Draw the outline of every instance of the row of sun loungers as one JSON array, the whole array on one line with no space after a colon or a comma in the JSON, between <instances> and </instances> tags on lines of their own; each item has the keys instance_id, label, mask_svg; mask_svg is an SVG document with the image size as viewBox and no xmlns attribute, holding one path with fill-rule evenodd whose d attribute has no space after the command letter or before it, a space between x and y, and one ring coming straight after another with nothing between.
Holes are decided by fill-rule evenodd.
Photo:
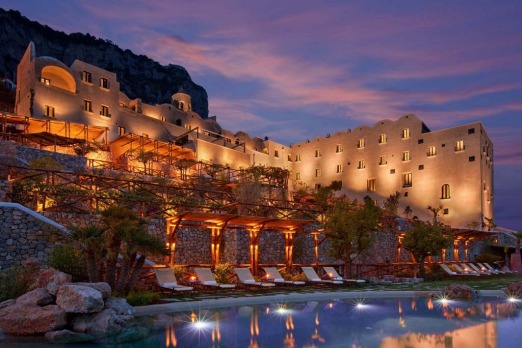
<instances>
[{"instance_id":1,"label":"row of sun loungers","mask_svg":"<svg viewBox=\"0 0 522 348\"><path fill-rule=\"evenodd\" d=\"M441 268L450 276L472 276L491 275L496 274L515 273L506 268L501 270L497 270L487 263L476 263L478 264L470 263L461 263L459 264L451 264L455 271L451 269L445 264L440 264Z\"/></svg>"},{"instance_id":2,"label":"row of sun loungers","mask_svg":"<svg viewBox=\"0 0 522 348\"><path fill-rule=\"evenodd\" d=\"M249 268L233 268L238 278L238 285L247 288L269 288L278 285L301 286L307 284L307 282L301 281L285 280L275 267L265 267L264 269L266 274L263 282L256 281ZM361 284L365 282L364 280L344 279L338 274L334 267L323 267L329 279L322 279L316 272L313 267L301 267L307 279L309 284L320 284L336 286L346 284ZM154 268L154 272L160 288L173 292L190 291L194 291L194 286L185 286L178 284L177 280L173 271L169 268ZM223 284L217 282L210 268L194 268L197 278L197 285L203 288L212 289L235 289L237 285L231 284Z\"/></svg>"}]
</instances>

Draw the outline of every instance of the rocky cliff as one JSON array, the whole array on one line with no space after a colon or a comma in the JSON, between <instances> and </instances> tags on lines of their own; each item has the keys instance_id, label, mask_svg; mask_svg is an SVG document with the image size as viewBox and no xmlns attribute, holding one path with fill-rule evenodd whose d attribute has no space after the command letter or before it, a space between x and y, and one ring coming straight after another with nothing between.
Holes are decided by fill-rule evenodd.
<instances>
[{"instance_id":1,"label":"rocky cliff","mask_svg":"<svg viewBox=\"0 0 522 348\"><path fill-rule=\"evenodd\" d=\"M146 103L152 104L161 103L170 103L172 93L176 93L181 85L191 97L193 110L203 117L208 117L208 105L207 94L204 88L194 83L184 67L177 65L164 66L143 55L137 55L127 49L123 50L110 41L96 38L89 34L74 33L69 35L23 17L19 12L0 9L0 75L16 81L16 67L30 41L35 42L37 56L51 56L70 66L75 58L116 73L123 92L131 98L140 98Z\"/></svg>"}]
</instances>

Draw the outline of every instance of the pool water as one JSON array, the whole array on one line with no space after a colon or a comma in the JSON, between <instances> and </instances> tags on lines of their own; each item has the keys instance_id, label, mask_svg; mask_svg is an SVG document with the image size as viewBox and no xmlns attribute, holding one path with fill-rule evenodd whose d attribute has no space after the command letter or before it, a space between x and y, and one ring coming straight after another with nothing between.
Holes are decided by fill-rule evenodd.
<instances>
[{"instance_id":1,"label":"pool water","mask_svg":"<svg viewBox=\"0 0 522 348\"><path fill-rule=\"evenodd\" d=\"M140 324L149 328L151 332L147 338L130 343L119 343L107 340L100 345L82 344L77 347L98 347L103 346L133 348L144 347L348 347L352 348L367 347L394 348L469 348L522 347L522 302L510 302L505 299L482 299L478 301L444 301L434 298L409 298L383 299L370 298L355 300L351 299L287 303L278 302L262 305L245 305L220 309L201 309L196 307L191 311L166 314L152 317L140 317ZM51 345L41 342L8 342L0 340L0 347L7 343L10 347L71 347L76 345Z\"/></svg>"},{"instance_id":2,"label":"pool water","mask_svg":"<svg viewBox=\"0 0 522 348\"><path fill-rule=\"evenodd\" d=\"M437 299L421 298L402 298L398 299L381 299L314 301L303 303L274 303L263 305L245 306L223 309L195 310L188 312L171 314L172 323L136 346L165 347L361 347L404 348L431 347L452 348L469 347L473 348L522 347L522 333L521 304L509 302L504 299L490 299L478 302L456 301L443 302ZM170 320L163 315L160 320Z\"/></svg>"}]
</instances>

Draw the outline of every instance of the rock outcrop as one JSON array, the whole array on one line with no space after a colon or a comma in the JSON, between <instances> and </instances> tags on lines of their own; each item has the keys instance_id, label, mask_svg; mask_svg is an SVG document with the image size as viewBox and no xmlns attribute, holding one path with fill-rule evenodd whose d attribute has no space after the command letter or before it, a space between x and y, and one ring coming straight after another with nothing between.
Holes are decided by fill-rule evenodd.
<instances>
[{"instance_id":1,"label":"rock outcrop","mask_svg":"<svg viewBox=\"0 0 522 348\"><path fill-rule=\"evenodd\" d=\"M518 282L511 283L506 289L505 292L508 296L513 296L517 298L522 298L522 281Z\"/></svg>"},{"instance_id":2,"label":"rock outcrop","mask_svg":"<svg viewBox=\"0 0 522 348\"><path fill-rule=\"evenodd\" d=\"M109 336L113 342L124 342L143 338L149 333L148 329L137 326L134 320L134 308L128 304L125 299L111 297L111 287L106 283L69 283L71 276L53 269L48 269L40 272L34 285L35 289L15 299L8 300L0 303L0 333L16 336L31 336L44 334L47 341L53 343L105 342Z\"/></svg>"},{"instance_id":3,"label":"rock outcrop","mask_svg":"<svg viewBox=\"0 0 522 348\"><path fill-rule=\"evenodd\" d=\"M471 288L470 286L458 284L449 284L443 291L443 295L451 299L459 298L462 299L471 299L476 296L476 291Z\"/></svg>"}]
</instances>

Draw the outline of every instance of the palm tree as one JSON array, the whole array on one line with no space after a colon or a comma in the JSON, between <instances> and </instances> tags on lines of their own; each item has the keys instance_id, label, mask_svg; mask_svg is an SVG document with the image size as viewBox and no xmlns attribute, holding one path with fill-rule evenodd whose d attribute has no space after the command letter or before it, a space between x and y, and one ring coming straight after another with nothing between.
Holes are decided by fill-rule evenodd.
<instances>
[{"instance_id":1,"label":"palm tree","mask_svg":"<svg viewBox=\"0 0 522 348\"><path fill-rule=\"evenodd\" d=\"M98 282L98 275L97 268L101 257L103 240L102 239L102 230L100 226L96 225L87 225L89 226L72 228L72 236L81 251L85 256L87 265L86 265L88 276L90 282Z\"/></svg>"}]
</instances>

